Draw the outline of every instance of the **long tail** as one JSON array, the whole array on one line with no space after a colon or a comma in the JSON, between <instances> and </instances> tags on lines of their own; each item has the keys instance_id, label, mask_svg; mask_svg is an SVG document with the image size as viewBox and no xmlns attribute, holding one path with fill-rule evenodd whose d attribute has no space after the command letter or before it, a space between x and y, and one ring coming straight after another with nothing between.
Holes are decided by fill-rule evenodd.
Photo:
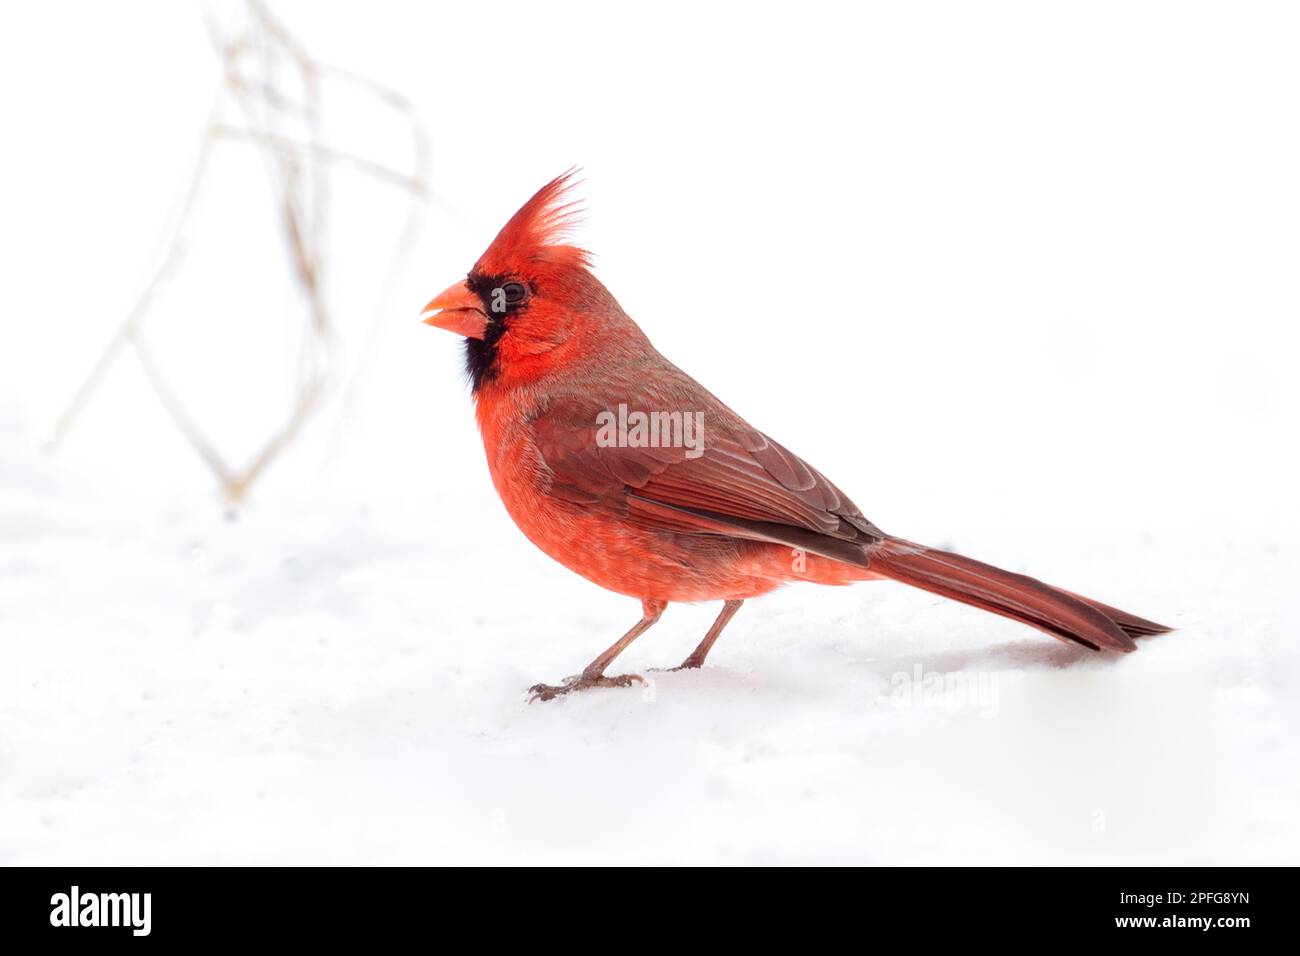
<instances>
[{"instance_id":1,"label":"long tail","mask_svg":"<svg viewBox=\"0 0 1300 956\"><path fill-rule=\"evenodd\" d=\"M1019 574L1009 572L954 553L932 549L897 538L890 538L870 551L870 568L876 574L1034 626L1064 641L1080 644L1095 650L1106 649L1127 652L1137 649L1132 637L1169 632L1170 628Z\"/></svg>"}]
</instances>

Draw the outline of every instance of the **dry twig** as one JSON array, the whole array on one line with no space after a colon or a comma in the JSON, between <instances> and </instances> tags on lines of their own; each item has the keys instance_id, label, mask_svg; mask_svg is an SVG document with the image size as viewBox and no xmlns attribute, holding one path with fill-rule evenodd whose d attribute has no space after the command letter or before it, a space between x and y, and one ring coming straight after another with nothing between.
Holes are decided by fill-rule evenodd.
<instances>
[{"instance_id":1,"label":"dry twig","mask_svg":"<svg viewBox=\"0 0 1300 956\"><path fill-rule=\"evenodd\" d=\"M345 168L409 192L412 200L396 246L386 288L392 287L393 271L401 268L417 234L422 204L429 192L426 177L428 147L424 131L407 101L394 91L368 78L316 61L269 12L262 0L246 0L247 26L227 35L208 9L208 30L223 64L223 76L191 176L157 270L57 422L53 442L57 446L64 439L123 349L133 348L163 408L216 477L228 502L238 502L272 461L292 442L318 407L331 370L335 342L326 293L325 240L329 206L329 167ZM307 328L292 410L243 467L232 467L187 409L148 346L143 323L162 288L183 262L185 236L216 145L225 142L253 145L262 156L283 229L290 271L306 308ZM321 122L322 88L326 79L353 86L405 119L412 140L411 169L399 171L375 160L335 148L326 141ZM244 123L235 126L221 120L227 105L233 101ZM300 100L286 89L285 75L302 91Z\"/></svg>"}]
</instances>

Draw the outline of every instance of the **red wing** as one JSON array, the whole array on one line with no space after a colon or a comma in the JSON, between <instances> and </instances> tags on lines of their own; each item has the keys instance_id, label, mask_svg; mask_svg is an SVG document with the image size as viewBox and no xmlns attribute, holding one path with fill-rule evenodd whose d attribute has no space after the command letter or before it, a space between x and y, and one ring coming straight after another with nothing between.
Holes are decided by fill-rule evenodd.
<instances>
[{"instance_id":1,"label":"red wing","mask_svg":"<svg viewBox=\"0 0 1300 956\"><path fill-rule=\"evenodd\" d=\"M706 400L690 395L695 405L704 405L702 434L697 442L633 447L616 441L616 429L602 430L602 412L617 417L619 411L582 396L551 397L531 421L532 437L550 476L549 494L580 504L610 507L645 525L664 531L729 534L752 539L779 541L822 552L819 540L838 557L861 555L860 546L884 537L838 488L800 458L746 424L709 395ZM688 409L665 409L662 402L627 403L628 414L664 410L695 414Z\"/></svg>"}]
</instances>

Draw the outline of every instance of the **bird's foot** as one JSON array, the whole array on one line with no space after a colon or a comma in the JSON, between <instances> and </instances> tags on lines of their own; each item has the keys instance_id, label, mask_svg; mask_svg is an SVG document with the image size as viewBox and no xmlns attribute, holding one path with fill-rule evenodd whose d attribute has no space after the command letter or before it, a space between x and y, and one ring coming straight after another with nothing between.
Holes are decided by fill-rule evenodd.
<instances>
[{"instance_id":1,"label":"bird's foot","mask_svg":"<svg viewBox=\"0 0 1300 956\"><path fill-rule=\"evenodd\" d=\"M653 672L666 673L678 672L687 670L700 669L703 665L704 661L691 656L675 667L669 668L652 668Z\"/></svg>"},{"instance_id":2,"label":"bird's foot","mask_svg":"<svg viewBox=\"0 0 1300 956\"><path fill-rule=\"evenodd\" d=\"M615 687L627 687L635 683L644 685L644 678L635 674L628 674L612 676L583 674L567 678L559 685L553 685L538 683L529 688L531 702L539 700L546 701L577 691L600 687L608 688Z\"/></svg>"}]
</instances>

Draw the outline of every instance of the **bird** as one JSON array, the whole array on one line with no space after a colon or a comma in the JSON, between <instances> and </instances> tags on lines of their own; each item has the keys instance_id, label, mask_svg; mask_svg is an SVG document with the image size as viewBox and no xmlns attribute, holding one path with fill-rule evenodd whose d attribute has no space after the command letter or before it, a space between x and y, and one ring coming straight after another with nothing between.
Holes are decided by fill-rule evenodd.
<instances>
[{"instance_id":1,"label":"bird","mask_svg":"<svg viewBox=\"0 0 1300 956\"><path fill-rule=\"evenodd\" d=\"M641 619L574 677L529 687L530 700L551 700L573 692L643 682L640 674L607 675L613 660L660 619L669 603L723 601L721 611L698 645L675 670L698 669L743 603L795 580L835 586L873 579L891 579L1025 624L1091 651L1130 652L1135 638L1168 632L1170 628L1027 576L887 534L822 473L744 419L660 353L592 271L592 255L570 242L583 210L574 197L576 167L545 184L512 216L466 275L429 301L419 316L425 323L463 337L466 370L492 482L508 513L525 536L551 558L603 588L641 601Z\"/></svg>"}]
</instances>

